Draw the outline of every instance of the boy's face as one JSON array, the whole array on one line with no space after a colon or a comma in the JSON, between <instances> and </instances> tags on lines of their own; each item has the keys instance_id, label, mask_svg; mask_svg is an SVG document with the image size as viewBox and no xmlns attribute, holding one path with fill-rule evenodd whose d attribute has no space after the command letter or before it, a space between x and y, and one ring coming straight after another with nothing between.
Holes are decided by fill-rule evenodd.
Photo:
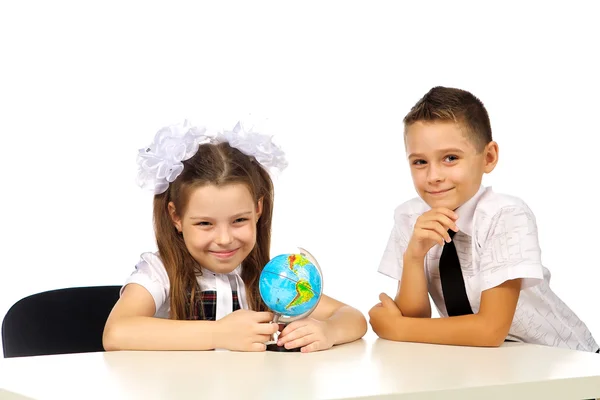
<instances>
[{"instance_id":1,"label":"boy's face","mask_svg":"<svg viewBox=\"0 0 600 400\"><path fill-rule=\"evenodd\" d=\"M406 151L410 166L413 183L420 197L432 208L442 207L455 210L476 194L481 184L483 175L492 171L498 161L498 147L495 142L491 142L479 153L475 146L463 131L461 125L453 122L423 122L419 121L407 127L405 139Z\"/></svg>"}]
</instances>

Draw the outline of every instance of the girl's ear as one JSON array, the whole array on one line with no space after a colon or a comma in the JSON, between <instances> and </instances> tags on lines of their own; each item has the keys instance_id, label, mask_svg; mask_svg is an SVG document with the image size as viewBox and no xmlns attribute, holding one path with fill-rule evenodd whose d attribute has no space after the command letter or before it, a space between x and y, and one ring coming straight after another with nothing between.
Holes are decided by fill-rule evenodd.
<instances>
[{"instance_id":1,"label":"girl's ear","mask_svg":"<svg viewBox=\"0 0 600 400\"><path fill-rule=\"evenodd\" d=\"M257 222L262 214L263 208L263 197L262 197L258 199L256 211L257 213Z\"/></svg>"},{"instance_id":2,"label":"girl's ear","mask_svg":"<svg viewBox=\"0 0 600 400\"><path fill-rule=\"evenodd\" d=\"M169 202L168 205L168 211L172 221L175 227L180 234L182 231L182 224L181 219L177 214L175 206L173 202Z\"/></svg>"}]
</instances>

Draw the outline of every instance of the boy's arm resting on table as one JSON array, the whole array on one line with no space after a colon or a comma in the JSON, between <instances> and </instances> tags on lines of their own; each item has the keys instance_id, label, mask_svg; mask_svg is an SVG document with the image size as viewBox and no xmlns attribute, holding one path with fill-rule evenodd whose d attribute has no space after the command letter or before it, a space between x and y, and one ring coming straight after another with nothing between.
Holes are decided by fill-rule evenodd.
<instances>
[{"instance_id":1,"label":"boy's arm resting on table","mask_svg":"<svg viewBox=\"0 0 600 400\"><path fill-rule=\"evenodd\" d=\"M411 257L409 253L405 252L403 258L402 278L398 284L398 290L395 301L402 314L407 317L426 318L430 318L432 314L427 285L427 280L424 265L424 258L420 257Z\"/></svg>"},{"instance_id":2,"label":"boy's arm resting on table","mask_svg":"<svg viewBox=\"0 0 600 400\"><path fill-rule=\"evenodd\" d=\"M497 347L503 343L509 331L513 319L521 288L521 279L515 279L504 282L500 285L482 292L480 309L477 314L443 318L413 318L403 316L399 308L394 309L395 303L382 294L382 303L372 308L370 313L373 329L381 338L398 341L485 347Z\"/></svg>"},{"instance_id":3,"label":"boy's arm resting on table","mask_svg":"<svg viewBox=\"0 0 600 400\"><path fill-rule=\"evenodd\" d=\"M131 282L126 287L124 291L107 320L103 335L103 345L106 350L208 350L218 348L240 351L264 351L266 347L265 343L278 328L277 324L271 324L274 315L269 312L257 312L249 310L238 310L217 321L188 321L157 318L153 317L156 307L152 295L142 286Z\"/></svg>"}]
</instances>

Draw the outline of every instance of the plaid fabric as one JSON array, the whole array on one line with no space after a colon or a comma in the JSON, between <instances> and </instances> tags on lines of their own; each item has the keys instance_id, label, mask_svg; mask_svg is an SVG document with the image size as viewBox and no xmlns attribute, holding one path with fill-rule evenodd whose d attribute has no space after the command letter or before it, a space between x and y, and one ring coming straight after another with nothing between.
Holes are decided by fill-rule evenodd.
<instances>
[{"instance_id":1,"label":"plaid fabric","mask_svg":"<svg viewBox=\"0 0 600 400\"><path fill-rule=\"evenodd\" d=\"M217 291L205 291L200 293L199 298L195 302L193 310L192 320L208 320L213 321L216 319ZM233 311L240 309L239 299L238 298L237 291L232 291Z\"/></svg>"}]
</instances>

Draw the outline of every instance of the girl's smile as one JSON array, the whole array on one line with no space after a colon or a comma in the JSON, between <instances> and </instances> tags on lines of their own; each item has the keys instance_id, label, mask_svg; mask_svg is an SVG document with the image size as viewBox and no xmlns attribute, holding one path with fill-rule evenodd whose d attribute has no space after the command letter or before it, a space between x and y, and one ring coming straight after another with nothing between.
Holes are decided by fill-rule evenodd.
<instances>
[{"instance_id":1,"label":"girl's smile","mask_svg":"<svg viewBox=\"0 0 600 400\"><path fill-rule=\"evenodd\" d=\"M222 260L227 259L233 256L239 249L240 248L226 251L209 251L210 254L217 258Z\"/></svg>"}]
</instances>

